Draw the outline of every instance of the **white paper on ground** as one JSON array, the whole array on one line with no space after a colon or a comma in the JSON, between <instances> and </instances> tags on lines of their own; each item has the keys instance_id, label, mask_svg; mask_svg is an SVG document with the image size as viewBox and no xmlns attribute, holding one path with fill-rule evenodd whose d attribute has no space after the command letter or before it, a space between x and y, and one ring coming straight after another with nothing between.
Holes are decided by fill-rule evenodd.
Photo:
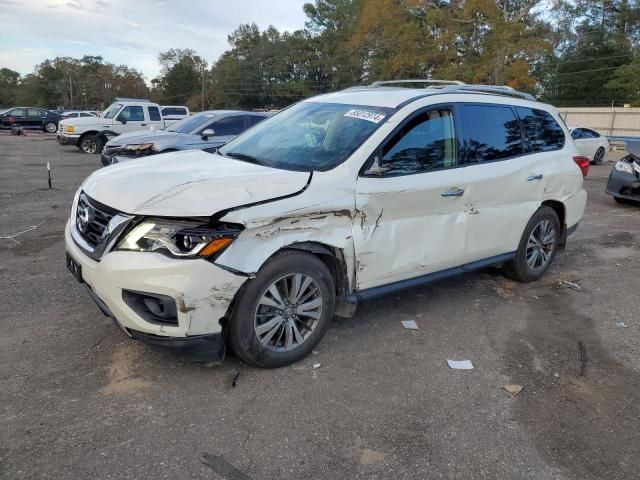
<instances>
[{"instance_id":1,"label":"white paper on ground","mask_svg":"<svg viewBox=\"0 0 640 480\"><path fill-rule=\"evenodd\" d=\"M419 329L419 328L415 321L411 320L403 320L402 322L401 320L402 326L406 329L415 330Z\"/></svg>"},{"instance_id":2,"label":"white paper on ground","mask_svg":"<svg viewBox=\"0 0 640 480\"><path fill-rule=\"evenodd\" d=\"M470 360L464 360L460 361L447 359L448 366L453 369L472 369L474 368Z\"/></svg>"}]
</instances>

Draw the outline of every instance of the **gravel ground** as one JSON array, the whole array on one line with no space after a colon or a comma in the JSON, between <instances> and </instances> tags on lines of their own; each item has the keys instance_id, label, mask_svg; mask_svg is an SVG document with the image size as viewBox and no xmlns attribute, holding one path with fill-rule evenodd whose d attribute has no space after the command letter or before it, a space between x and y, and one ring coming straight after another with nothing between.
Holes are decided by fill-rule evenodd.
<instances>
[{"instance_id":1,"label":"gravel ground","mask_svg":"<svg viewBox=\"0 0 640 480\"><path fill-rule=\"evenodd\" d=\"M74 147L59 147L51 136L36 133L17 138L0 131L0 395L0 478L103 479L205 478L210 479L501 479L640 479L640 313L638 269L640 265L640 206L618 205L602 192L612 163L592 167L585 183L590 195L586 215L566 249L543 280L525 285L506 280L496 268L362 303L354 319L336 319L315 354L293 366L275 370L256 370L228 357L223 366L211 368L129 340L101 313L64 267L63 228L76 187L97 165L98 157L80 154ZM476 368L468 371L449 370L445 359L470 359ZM588 361L581 377L578 341L583 343ZM506 383L524 386L516 397L502 389ZM400 320L416 320L420 330L403 330ZM47 189L46 161L52 164L53 189ZM6 237L36 227L12 239Z\"/></svg>"}]
</instances>

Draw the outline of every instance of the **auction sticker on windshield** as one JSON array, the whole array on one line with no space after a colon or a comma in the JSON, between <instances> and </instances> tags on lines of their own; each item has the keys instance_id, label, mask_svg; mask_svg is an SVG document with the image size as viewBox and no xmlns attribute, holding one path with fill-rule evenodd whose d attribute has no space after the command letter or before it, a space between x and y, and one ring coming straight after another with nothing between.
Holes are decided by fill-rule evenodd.
<instances>
[{"instance_id":1,"label":"auction sticker on windshield","mask_svg":"<svg viewBox=\"0 0 640 480\"><path fill-rule=\"evenodd\" d=\"M360 119L372 122L377 124L385 118L385 115L381 113L364 110L352 109L344 114L344 117L348 117Z\"/></svg>"}]
</instances>

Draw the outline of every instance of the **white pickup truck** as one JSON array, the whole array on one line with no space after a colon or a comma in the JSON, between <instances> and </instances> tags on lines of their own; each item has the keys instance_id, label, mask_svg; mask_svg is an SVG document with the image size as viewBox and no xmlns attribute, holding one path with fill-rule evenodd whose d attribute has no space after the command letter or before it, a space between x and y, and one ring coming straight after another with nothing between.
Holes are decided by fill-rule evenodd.
<instances>
[{"instance_id":1,"label":"white pickup truck","mask_svg":"<svg viewBox=\"0 0 640 480\"><path fill-rule=\"evenodd\" d=\"M172 115L168 117L163 117L161 107L157 104L145 101L116 101L105 110L100 117L88 117L72 118L60 121L58 126L57 139L61 145L75 145L84 153L100 153L104 144L110 139L121 134L139 130L152 129L163 129L189 115L189 110L184 106L184 115Z\"/></svg>"}]
</instances>

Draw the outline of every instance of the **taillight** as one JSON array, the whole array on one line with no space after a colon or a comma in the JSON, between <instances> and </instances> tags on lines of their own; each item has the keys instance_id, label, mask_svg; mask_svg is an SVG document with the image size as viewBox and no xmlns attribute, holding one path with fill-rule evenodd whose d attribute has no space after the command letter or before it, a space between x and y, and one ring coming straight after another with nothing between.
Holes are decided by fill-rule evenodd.
<instances>
[{"instance_id":1,"label":"taillight","mask_svg":"<svg viewBox=\"0 0 640 480\"><path fill-rule=\"evenodd\" d=\"M590 163L589 159L587 157L583 156L574 156L573 159L580 169L584 178L587 174L589 169Z\"/></svg>"}]
</instances>

